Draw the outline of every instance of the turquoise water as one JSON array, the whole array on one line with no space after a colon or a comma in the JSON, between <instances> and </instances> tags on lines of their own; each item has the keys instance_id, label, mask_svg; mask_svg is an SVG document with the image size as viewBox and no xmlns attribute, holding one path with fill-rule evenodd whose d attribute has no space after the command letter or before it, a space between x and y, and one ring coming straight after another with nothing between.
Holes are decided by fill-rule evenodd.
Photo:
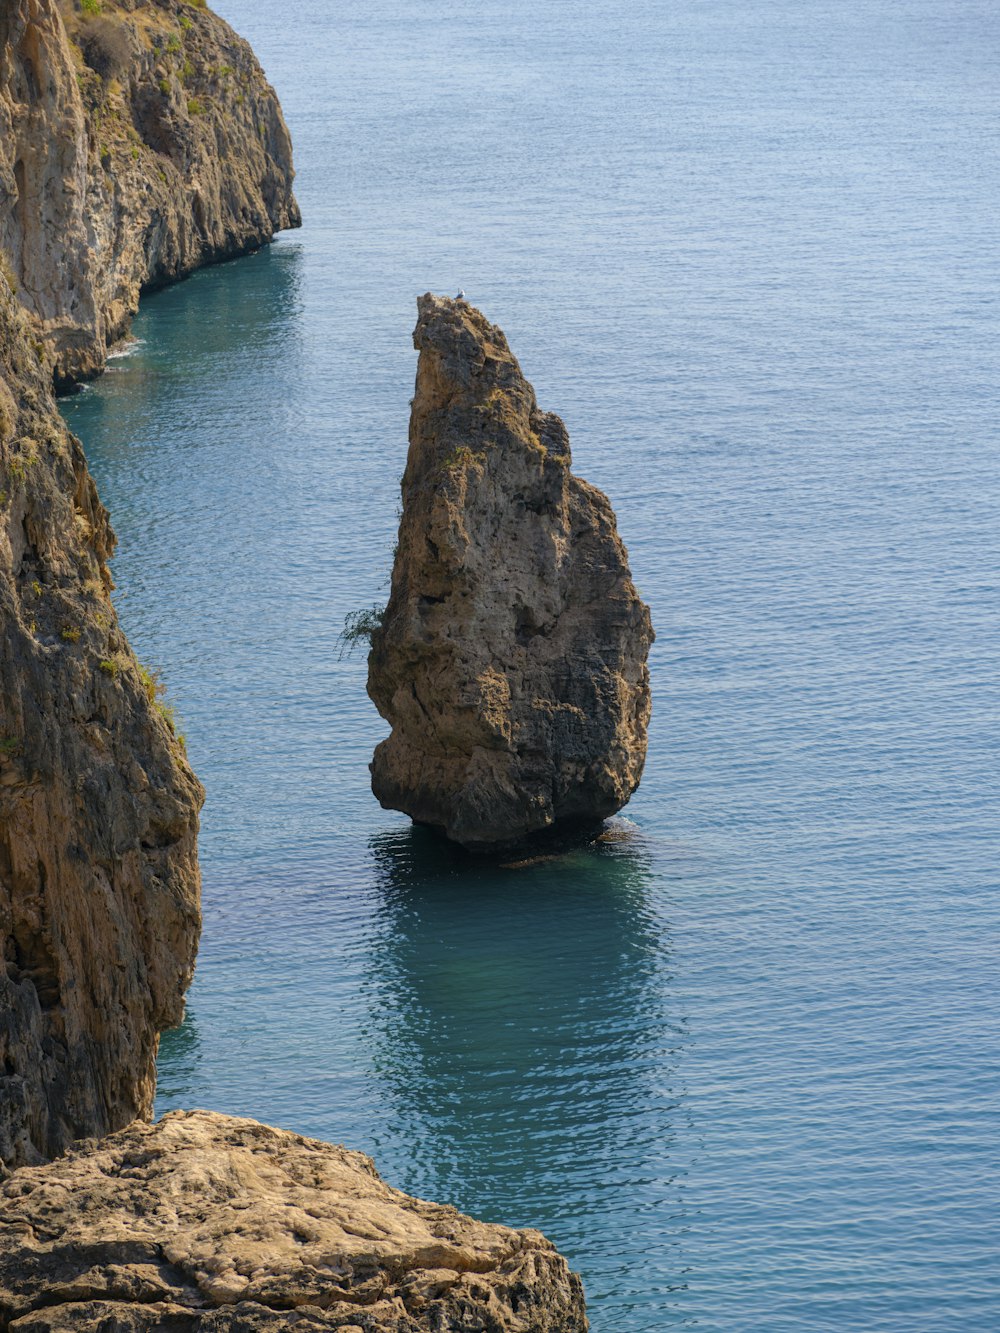
<instances>
[{"instance_id":1,"label":"turquoise water","mask_svg":"<svg viewBox=\"0 0 1000 1333\"><path fill-rule=\"evenodd\" d=\"M351 9L304 0L277 23L266 0L222 0L221 9L252 39L282 96L295 139L305 227L264 254L214 270L147 301L134 345L100 383L65 403L117 523L120 614L140 654L163 669L209 798L204 813L205 933L186 1024L163 1040L159 1107L205 1106L254 1116L371 1151L389 1180L413 1192L551 1234L585 1277L596 1333L655 1333L662 1329L941 1333L1000 1329L1000 1039L997 726L1000 715L1000 451L997 439L999 21L992 2L747 0L468 4L381 0ZM362 658L337 660L344 613L384 598L415 363L409 340L418 292L460 288L505 329L543 404L567 419L578 471L610 492L657 630L650 757L628 840L518 872L468 861L373 803L365 765L384 728L365 696Z\"/></svg>"}]
</instances>

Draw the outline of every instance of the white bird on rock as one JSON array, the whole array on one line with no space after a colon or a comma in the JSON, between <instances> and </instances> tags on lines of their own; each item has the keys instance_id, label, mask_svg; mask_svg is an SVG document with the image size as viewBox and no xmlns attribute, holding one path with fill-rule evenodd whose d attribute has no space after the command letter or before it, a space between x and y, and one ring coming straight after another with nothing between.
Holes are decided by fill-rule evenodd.
<instances>
[{"instance_id":1,"label":"white bird on rock","mask_svg":"<svg viewBox=\"0 0 1000 1333\"><path fill-rule=\"evenodd\" d=\"M465 299L465 294L461 288L454 299L464 301Z\"/></svg>"}]
</instances>

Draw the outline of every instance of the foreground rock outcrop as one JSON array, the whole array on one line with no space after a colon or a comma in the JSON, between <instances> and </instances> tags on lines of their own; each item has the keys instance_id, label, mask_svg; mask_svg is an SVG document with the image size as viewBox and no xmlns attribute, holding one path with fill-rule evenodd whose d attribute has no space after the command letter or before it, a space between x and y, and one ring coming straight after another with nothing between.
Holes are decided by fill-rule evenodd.
<instances>
[{"instance_id":1,"label":"foreground rock outcrop","mask_svg":"<svg viewBox=\"0 0 1000 1333\"><path fill-rule=\"evenodd\" d=\"M580 1281L541 1234L474 1221L452 1209L412 1198L384 1184L367 1156L247 1121L205 1112L167 1114L157 1125L135 1124L98 1144L81 1144L64 1159L42 1167L21 1169L0 1190L0 1328L23 1333L137 1333L155 1330L249 1333L258 1330L340 1330L344 1333L446 1333L585 1333L587 1325Z\"/></svg>"},{"instance_id":2,"label":"foreground rock outcrop","mask_svg":"<svg viewBox=\"0 0 1000 1333\"><path fill-rule=\"evenodd\" d=\"M152 1112L158 1031L180 1021L200 929L196 836L203 791L190 769L151 675L139 666L116 622L107 563L115 540L77 440L67 431L51 396L50 375L22 309L0 281L0 1169L53 1156L82 1135L102 1134Z\"/></svg>"},{"instance_id":3,"label":"foreground rock outcrop","mask_svg":"<svg viewBox=\"0 0 1000 1333\"><path fill-rule=\"evenodd\" d=\"M371 636L368 691L393 733L376 750L372 765L372 789L383 806L403 811L474 850L502 846L557 824L600 820L623 807L639 783L645 758L650 696L646 659L653 636L649 613L635 590L607 496L571 473L569 438L560 418L540 411L502 332L468 304L424 295L413 340L419 357L397 551L388 606Z\"/></svg>"},{"instance_id":4,"label":"foreground rock outcrop","mask_svg":"<svg viewBox=\"0 0 1000 1333\"><path fill-rule=\"evenodd\" d=\"M95 375L103 367L108 346L125 335L143 289L175 280L203 264L241 254L270 240L277 230L300 224L294 195L291 144L278 102L249 45L204 6L179 0L104 0L89 14L67 0L5 0L0 9L0 242L6 274L29 311L58 385Z\"/></svg>"}]
</instances>

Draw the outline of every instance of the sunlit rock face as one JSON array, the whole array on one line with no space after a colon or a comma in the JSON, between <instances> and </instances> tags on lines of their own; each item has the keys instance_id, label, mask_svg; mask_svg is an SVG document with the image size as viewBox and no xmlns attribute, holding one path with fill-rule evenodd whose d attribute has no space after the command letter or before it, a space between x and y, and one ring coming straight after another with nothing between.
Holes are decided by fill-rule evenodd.
<instances>
[{"instance_id":1,"label":"sunlit rock face","mask_svg":"<svg viewBox=\"0 0 1000 1333\"><path fill-rule=\"evenodd\" d=\"M107 562L115 540L78 443L63 426L49 388L100 372L110 343L125 334L142 289L179 278L200 265L253 249L300 219L292 191L291 145L278 102L249 46L207 8L174 0L102 0L98 14L52 0L9 0L0 7L0 949L0 1162L12 1167L49 1158L83 1135L102 1135L152 1111L158 1032L180 1021L200 929L196 836L202 793L149 674L139 667L116 621Z\"/></svg>"},{"instance_id":2,"label":"sunlit rock face","mask_svg":"<svg viewBox=\"0 0 1000 1333\"><path fill-rule=\"evenodd\" d=\"M368 689L393 734L375 750L372 787L383 806L401 810L474 850L500 849L553 826L600 820L623 807L639 784L645 758L650 699L647 657L653 634L648 610L636 592L608 498L571 472L568 433L559 417L541 411L501 331L464 301L422 296L414 339L419 358L398 543L388 607L372 638Z\"/></svg>"},{"instance_id":3,"label":"sunlit rock face","mask_svg":"<svg viewBox=\"0 0 1000 1333\"><path fill-rule=\"evenodd\" d=\"M292 147L278 102L249 45L209 9L175 0L104 0L97 15L51 0L6 0L0 8L0 250L59 384L94 375L103 367L108 346L126 333L142 289L180 278L203 264L250 251L301 220L292 191Z\"/></svg>"},{"instance_id":4,"label":"sunlit rock face","mask_svg":"<svg viewBox=\"0 0 1000 1333\"><path fill-rule=\"evenodd\" d=\"M542 1234L478 1222L450 1208L412 1198L386 1185L364 1155L241 1119L205 1112L174 1112L154 1126L138 1123L98 1144L83 1144L56 1163L17 1171L0 1191L0 1326L24 1333L153 1333L238 1333L339 1330L343 1333L439 1333L443 1330L480 1330L484 1333L587 1333L581 1282Z\"/></svg>"}]
</instances>

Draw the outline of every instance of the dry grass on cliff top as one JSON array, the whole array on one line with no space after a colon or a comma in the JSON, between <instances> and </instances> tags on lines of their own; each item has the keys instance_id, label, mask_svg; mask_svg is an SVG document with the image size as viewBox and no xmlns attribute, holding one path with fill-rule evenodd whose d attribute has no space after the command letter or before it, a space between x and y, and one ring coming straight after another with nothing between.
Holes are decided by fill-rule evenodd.
<instances>
[{"instance_id":1,"label":"dry grass on cliff top","mask_svg":"<svg viewBox=\"0 0 1000 1333\"><path fill-rule=\"evenodd\" d=\"M177 29L190 10L208 10L207 0L59 0L59 8L68 34L72 40L77 41L83 29L99 18L129 22L136 32L151 46L153 36Z\"/></svg>"}]
</instances>

